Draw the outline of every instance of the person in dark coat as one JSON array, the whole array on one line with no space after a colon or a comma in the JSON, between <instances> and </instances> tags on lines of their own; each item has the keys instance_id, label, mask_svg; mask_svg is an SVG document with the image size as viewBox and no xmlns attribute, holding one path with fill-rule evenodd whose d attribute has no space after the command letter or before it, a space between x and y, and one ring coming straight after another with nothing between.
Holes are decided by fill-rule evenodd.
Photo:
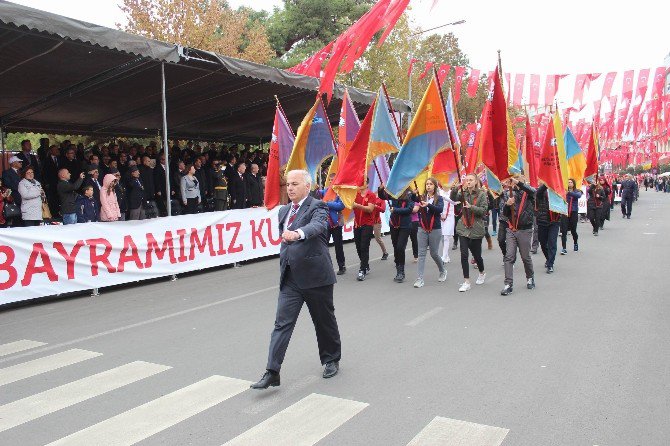
<instances>
[{"instance_id":1,"label":"person in dark coat","mask_svg":"<svg viewBox=\"0 0 670 446\"><path fill-rule=\"evenodd\" d=\"M98 165L92 164L87 167L87 174L85 179L83 183L82 192L83 193L85 188L89 187L89 186L93 188L93 199L96 204L97 215L99 215L101 205L100 202L100 194L102 187L99 181L99 172Z\"/></svg>"},{"instance_id":2,"label":"person in dark coat","mask_svg":"<svg viewBox=\"0 0 670 446\"><path fill-rule=\"evenodd\" d=\"M605 220L610 220L610 214L611 208L607 205L611 200L612 190L606 179L600 176L599 180L599 184L603 189L604 193L607 198L603 204L599 222L600 224L599 229L603 229Z\"/></svg>"},{"instance_id":3,"label":"person in dark coat","mask_svg":"<svg viewBox=\"0 0 670 446\"><path fill-rule=\"evenodd\" d=\"M131 166L129 169L129 178L126 185L128 198L128 220L142 220L146 218L143 205L144 201L144 187L141 181L138 166Z\"/></svg>"},{"instance_id":4,"label":"person in dark coat","mask_svg":"<svg viewBox=\"0 0 670 446\"><path fill-rule=\"evenodd\" d=\"M231 201L231 209L243 209L247 207L248 199L248 189L247 182L245 178L246 165L243 163L238 163L235 174L231 175L229 183L229 193Z\"/></svg>"},{"instance_id":5,"label":"person in dark coat","mask_svg":"<svg viewBox=\"0 0 670 446\"><path fill-rule=\"evenodd\" d=\"M208 211L207 204L207 198L210 196L209 191L209 182L208 184L209 177L203 164L200 157L197 157L193 165L195 169L195 173L194 175L198 181L198 186L200 191L201 203L204 211Z\"/></svg>"},{"instance_id":6,"label":"person in dark coat","mask_svg":"<svg viewBox=\"0 0 670 446\"><path fill-rule=\"evenodd\" d=\"M246 175L248 196L248 207L257 207L263 205L264 193L261 175L260 176L258 164L251 164L251 172Z\"/></svg>"},{"instance_id":7,"label":"person in dark coat","mask_svg":"<svg viewBox=\"0 0 670 446\"><path fill-rule=\"evenodd\" d=\"M638 193L638 187L637 182L633 179L632 175L628 174L625 179L622 183L621 202L622 217L625 218L630 219L632 210L632 206L633 202L636 198Z\"/></svg>"},{"instance_id":8,"label":"person in dark coat","mask_svg":"<svg viewBox=\"0 0 670 446\"><path fill-rule=\"evenodd\" d=\"M25 139L21 143L21 152L17 153L16 156L23 161L23 169L30 167L32 167L35 174L35 179L40 179L42 174L38 158L35 154L32 154L32 145L30 140Z\"/></svg>"},{"instance_id":9,"label":"person in dark coat","mask_svg":"<svg viewBox=\"0 0 670 446\"><path fill-rule=\"evenodd\" d=\"M592 226L594 236L598 236L600 226L600 222L602 218L603 208L607 206L608 202L606 192L600 184L592 183L587 190L587 216Z\"/></svg>"},{"instance_id":10,"label":"person in dark coat","mask_svg":"<svg viewBox=\"0 0 670 446\"><path fill-rule=\"evenodd\" d=\"M140 180L144 188L144 200L143 207L145 210L145 218L155 218L157 215L157 209L155 199L156 191L154 181L155 181L154 174L154 169L152 166L152 159L147 155L142 155L142 164L138 166L140 174Z\"/></svg>"},{"instance_id":11,"label":"person in dark coat","mask_svg":"<svg viewBox=\"0 0 670 446\"><path fill-rule=\"evenodd\" d=\"M536 196L536 220L538 228L538 236L540 247L545 257L546 261L545 266L548 273L554 273L554 263L557 250L557 243L560 227L560 214L550 211L547 185L543 184L537 189Z\"/></svg>"},{"instance_id":12,"label":"person in dark coat","mask_svg":"<svg viewBox=\"0 0 670 446\"><path fill-rule=\"evenodd\" d=\"M57 185L57 192L59 197L62 220L64 225L77 223L76 204L77 193L76 192L81 186L84 180L85 176L84 172L80 172L79 176L73 184L71 181L71 173L65 168L61 168L59 171L59 181Z\"/></svg>"},{"instance_id":13,"label":"person in dark coat","mask_svg":"<svg viewBox=\"0 0 670 446\"><path fill-rule=\"evenodd\" d=\"M76 158L76 153L75 146L71 145L66 151L60 167L66 169L70 172L71 178L77 179L82 172L81 166L81 162Z\"/></svg>"},{"instance_id":14,"label":"person in dark coat","mask_svg":"<svg viewBox=\"0 0 670 446\"><path fill-rule=\"evenodd\" d=\"M11 189L15 204L20 207L21 203L21 197L19 193L18 186L22 178L20 172L23 166L23 161L17 156L12 156L9 160L10 167L4 171L3 170L2 177L3 183L5 187Z\"/></svg>"},{"instance_id":15,"label":"person in dark coat","mask_svg":"<svg viewBox=\"0 0 670 446\"><path fill-rule=\"evenodd\" d=\"M224 211L228 209L228 178L226 175L226 166L219 160L215 160L213 163L214 174L213 175L213 190L215 201L215 211Z\"/></svg>"},{"instance_id":16,"label":"person in dark coat","mask_svg":"<svg viewBox=\"0 0 670 446\"><path fill-rule=\"evenodd\" d=\"M160 216L167 216L167 199L175 197L175 191L171 189L170 198L168 195L166 181L166 173L167 167L165 163L165 154L161 153L158 158L158 162L153 170L156 202Z\"/></svg>"},{"instance_id":17,"label":"person in dark coat","mask_svg":"<svg viewBox=\"0 0 670 446\"><path fill-rule=\"evenodd\" d=\"M94 198L94 188L91 184L83 187L83 195L78 196L76 200L77 222L82 223L94 222L98 221L98 217L99 213L98 206Z\"/></svg>"},{"instance_id":18,"label":"person in dark coat","mask_svg":"<svg viewBox=\"0 0 670 446\"><path fill-rule=\"evenodd\" d=\"M43 162L43 172L42 183L46 194L49 207L53 215L56 216L59 212L60 205L56 188L58 183L58 173L61 161L59 157L59 150L57 145L53 145L48 149L48 153Z\"/></svg>"}]
</instances>

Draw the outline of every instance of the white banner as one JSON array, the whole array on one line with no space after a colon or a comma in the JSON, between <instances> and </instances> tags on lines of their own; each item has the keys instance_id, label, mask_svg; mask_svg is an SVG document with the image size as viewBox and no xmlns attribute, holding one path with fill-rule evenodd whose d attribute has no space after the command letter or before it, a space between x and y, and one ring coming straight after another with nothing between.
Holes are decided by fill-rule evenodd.
<instances>
[{"instance_id":1,"label":"white banner","mask_svg":"<svg viewBox=\"0 0 670 446\"><path fill-rule=\"evenodd\" d=\"M588 196L587 193L587 189L586 185L581 187L582 192L582 196L579 198L578 203L578 213L581 214L586 214L587 212L587 200Z\"/></svg>"},{"instance_id":2,"label":"white banner","mask_svg":"<svg viewBox=\"0 0 670 446\"><path fill-rule=\"evenodd\" d=\"M277 221L278 207L270 211L260 208L206 213L128 222L105 222L58 226L0 229L0 304L138 281L219 266L256 258L278 254L281 241ZM344 227L343 239L353 239L353 221ZM388 226L384 220L383 229L388 231Z\"/></svg>"}]
</instances>

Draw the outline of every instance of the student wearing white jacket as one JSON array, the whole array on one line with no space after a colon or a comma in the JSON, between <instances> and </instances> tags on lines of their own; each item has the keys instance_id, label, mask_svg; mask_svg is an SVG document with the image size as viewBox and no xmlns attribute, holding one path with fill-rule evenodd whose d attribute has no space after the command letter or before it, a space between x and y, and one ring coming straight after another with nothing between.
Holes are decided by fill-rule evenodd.
<instances>
[{"instance_id":1,"label":"student wearing white jacket","mask_svg":"<svg viewBox=\"0 0 670 446\"><path fill-rule=\"evenodd\" d=\"M455 222L455 206L456 202L451 200L448 192L440 188L438 193L444 198L444 209L441 215L441 219L442 223L441 228L443 240L442 260L445 264L450 262L449 254L452 244L454 234Z\"/></svg>"}]
</instances>

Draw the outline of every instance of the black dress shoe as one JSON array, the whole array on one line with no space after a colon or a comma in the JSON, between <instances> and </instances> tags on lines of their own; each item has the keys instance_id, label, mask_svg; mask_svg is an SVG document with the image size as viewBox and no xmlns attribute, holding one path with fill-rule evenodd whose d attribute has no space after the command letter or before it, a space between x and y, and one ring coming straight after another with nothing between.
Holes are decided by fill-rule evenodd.
<instances>
[{"instance_id":1,"label":"black dress shoe","mask_svg":"<svg viewBox=\"0 0 670 446\"><path fill-rule=\"evenodd\" d=\"M344 275L346 272L346 267L342 266L344 267L340 267L337 272L337 275Z\"/></svg>"},{"instance_id":2,"label":"black dress shoe","mask_svg":"<svg viewBox=\"0 0 670 446\"><path fill-rule=\"evenodd\" d=\"M330 378L334 376L338 373L339 367L339 362L337 361L326 362L323 373L323 378Z\"/></svg>"},{"instance_id":3,"label":"black dress shoe","mask_svg":"<svg viewBox=\"0 0 670 446\"><path fill-rule=\"evenodd\" d=\"M266 389L270 387L280 386L280 377L279 373L275 373L268 370L264 374L261 379L257 382L251 385L250 388L255 389Z\"/></svg>"}]
</instances>

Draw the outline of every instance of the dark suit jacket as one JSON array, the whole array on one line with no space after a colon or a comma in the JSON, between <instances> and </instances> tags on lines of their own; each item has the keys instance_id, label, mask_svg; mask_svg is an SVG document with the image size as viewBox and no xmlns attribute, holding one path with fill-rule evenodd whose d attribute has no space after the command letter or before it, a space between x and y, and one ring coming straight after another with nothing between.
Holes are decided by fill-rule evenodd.
<instances>
[{"instance_id":1,"label":"dark suit jacket","mask_svg":"<svg viewBox=\"0 0 670 446\"><path fill-rule=\"evenodd\" d=\"M228 185L228 190L232 209L243 209L248 207L249 196L248 193L248 186L245 173L241 179L237 170L234 175L231 175Z\"/></svg>"},{"instance_id":2,"label":"dark suit jacket","mask_svg":"<svg viewBox=\"0 0 670 446\"><path fill-rule=\"evenodd\" d=\"M248 206L262 206L263 204L264 193L263 189L262 180L260 173L255 176L250 173L246 175L248 196Z\"/></svg>"},{"instance_id":3,"label":"dark suit jacket","mask_svg":"<svg viewBox=\"0 0 670 446\"><path fill-rule=\"evenodd\" d=\"M2 173L2 182L4 186L12 190L12 197L16 205L20 207L22 201L18 189L18 185L22 178L14 169L10 167Z\"/></svg>"},{"instance_id":4,"label":"dark suit jacket","mask_svg":"<svg viewBox=\"0 0 670 446\"><path fill-rule=\"evenodd\" d=\"M286 269L290 265L293 280L302 290L336 284L336 279L328 247L329 236L328 229L328 206L323 202L308 196L300 208L290 230L302 229L305 239L289 243L282 242L280 248L280 287L283 286ZM280 235L285 230L284 226L292 204L288 204L281 207L278 213Z\"/></svg>"},{"instance_id":5,"label":"dark suit jacket","mask_svg":"<svg viewBox=\"0 0 670 446\"><path fill-rule=\"evenodd\" d=\"M36 179L41 179L41 169L38 160L37 156L31 153L27 156L21 151L15 155L23 161L22 168L24 169L29 166L33 167L35 174Z\"/></svg>"}]
</instances>

